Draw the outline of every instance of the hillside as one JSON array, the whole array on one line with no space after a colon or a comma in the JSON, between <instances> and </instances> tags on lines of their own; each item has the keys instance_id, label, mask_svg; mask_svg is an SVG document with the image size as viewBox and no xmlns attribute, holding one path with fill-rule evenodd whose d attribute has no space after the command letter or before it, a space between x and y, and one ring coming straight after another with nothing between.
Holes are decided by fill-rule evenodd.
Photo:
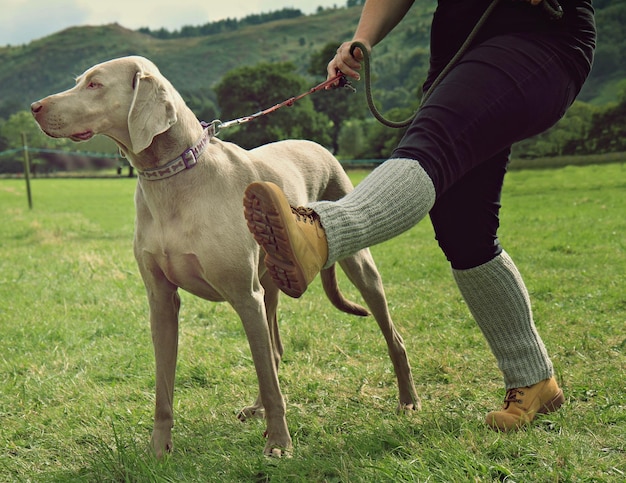
<instances>
[{"instance_id":1,"label":"hillside","mask_svg":"<svg viewBox=\"0 0 626 483\"><path fill-rule=\"evenodd\" d=\"M358 8L344 8L315 15L244 28L238 31L202 37L162 40L114 24L105 26L71 28L23 46L0 49L0 63L3 67L0 73L0 117L6 118L9 113L27 108L31 102L51 93L72 87L74 77L93 64L116 57L134 54L142 55L153 60L180 91L188 93L202 92L209 97L214 95L211 88L226 72L240 65L254 65L260 62L294 61L304 75L308 66L309 53L321 49L331 38L344 39L350 35L358 19Z\"/></svg>"},{"instance_id":2,"label":"hillside","mask_svg":"<svg viewBox=\"0 0 626 483\"><path fill-rule=\"evenodd\" d=\"M163 40L113 24L105 26L71 28L23 46L0 48L0 117L5 119L14 112L28 109L31 102L44 96L71 87L74 77L93 64L119 56L138 54L150 58L186 97L194 96L214 100L213 86L230 70L241 65L253 65L263 62L292 61L301 75L306 75L310 55L319 51L329 42L349 39L356 25L360 7L330 9L312 15L246 27L233 32L197 37ZM373 69L375 74L374 87L390 92L397 88L396 103L413 94L426 71L429 24L434 2L416 4L409 13L409 17L376 50ZM617 99L617 83L626 77L626 37L621 26L626 19L626 3L621 0L604 1L598 0L596 4L600 34L600 45L593 73L581 95L582 100L600 104Z\"/></svg>"}]
</instances>

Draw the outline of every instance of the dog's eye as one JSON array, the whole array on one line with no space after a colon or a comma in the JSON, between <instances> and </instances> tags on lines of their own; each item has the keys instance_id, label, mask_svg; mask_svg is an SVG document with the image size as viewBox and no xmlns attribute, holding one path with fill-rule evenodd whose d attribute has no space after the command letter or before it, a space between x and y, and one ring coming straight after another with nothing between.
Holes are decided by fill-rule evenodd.
<instances>
[{"instance_id":1,"label":"dog's eye","mask_svg":"<svg viewBox=\"0 0 626 483\"><path fill-rule=\"evenodd\" d=\"M94 81L92 81L87 84L87 89L97 89L102 87L102 84L98 82Z\"/></svg>"}]
</instances>

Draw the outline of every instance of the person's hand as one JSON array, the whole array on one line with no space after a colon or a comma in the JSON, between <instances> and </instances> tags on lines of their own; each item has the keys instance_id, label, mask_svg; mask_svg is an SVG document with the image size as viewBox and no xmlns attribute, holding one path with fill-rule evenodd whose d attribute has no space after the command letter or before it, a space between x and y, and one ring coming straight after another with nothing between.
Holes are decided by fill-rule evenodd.
<instances>
[{"instance_id":1,"label":"person's hand","mask_svg":"<svg viewBox=\"0 0 626 483\"><path fill-rule=\"evenodd\" d=\"M358 80L360 79L359 71L361 67L361 63L363 59L363 53L359 47L355 49L352 56L350 51L353 41L351 41L342 43L337 50L335 57L328 63L327 70L327 80L328 80L336 76L339 71L346 76ZM365 41L356 39L360 42L364 44L369 52L371 52L371 46ZM339 80L328 87L327 88L337 87L339 84Z\"/></svg>"},{"instance_id":2,"label":"person's hand","mask_svg":"<svg viewBox=\"0 0 626 483\"><path fill-rule=\"evenodd\" d=\"M534 6L538 5L544 0L524 0L527 1L529 3L530 3Z\"/></svg>"}]
</instances>

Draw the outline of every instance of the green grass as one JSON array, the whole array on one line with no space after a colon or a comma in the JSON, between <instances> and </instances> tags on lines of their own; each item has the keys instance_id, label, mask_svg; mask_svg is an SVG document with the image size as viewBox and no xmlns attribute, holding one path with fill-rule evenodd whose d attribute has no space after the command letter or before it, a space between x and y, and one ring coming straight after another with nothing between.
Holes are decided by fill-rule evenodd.
<instances>
[{"instance_id":1,"label":"green grass","mask_svg":"<svg viewBox=\"0 0 626 483\"><path fill-rule=\"evenodd\" d=\"M495 362L455 288L428 221L373 250L385 282L393 317L407 344L424 410L409 416L395 415L396 387L384 343L373 320L346 316L328 305L317 282L301 300L282 299L280 317L286 352L280 374L295 449L293 458L277 461L262 457L264 422L239 423L234 414L256 396L256 378L242 326L229 305L208 303L184 293L175 405L174 454L155 462L148 450L153 408L153 360L144 290L132 256L133 179L71 180L33 179L34 210L28 211L23 180L0 180L0 481L81 482L205 481L280 482L517 481L564 482L623 481L626 477L625 319L626 307L626 185L623 164L608 165L510 172L504 190L501 239L523 273L532 297L537 325L550 351L568 404L521 433L502 435L485 429L483 414L499 405L504 393ZM346 293L355 299L355 291L342 280ZM364 172L351 173L357 182Z\"/></svg>"}]
</instances>

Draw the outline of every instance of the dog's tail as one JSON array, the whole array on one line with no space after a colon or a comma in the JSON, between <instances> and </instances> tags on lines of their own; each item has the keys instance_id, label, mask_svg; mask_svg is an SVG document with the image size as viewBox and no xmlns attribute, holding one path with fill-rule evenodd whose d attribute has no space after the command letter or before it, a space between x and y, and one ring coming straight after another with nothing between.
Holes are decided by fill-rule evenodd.
<instances>
[{"instance_id":1,"label":"dog's tail","mask_svg":"<svg viewBox=\"0 0 626 483\"><path fill-rule=\"evenodd\" d=\"M355 303L350 301L344 297L339 288L336 273L335 264L327 269L322 270L320 274L322 285L327 296L333 305L340 310L349 314L360 316L368 316L369 312L367 309Z\"/></svg>"}]
</instances>

